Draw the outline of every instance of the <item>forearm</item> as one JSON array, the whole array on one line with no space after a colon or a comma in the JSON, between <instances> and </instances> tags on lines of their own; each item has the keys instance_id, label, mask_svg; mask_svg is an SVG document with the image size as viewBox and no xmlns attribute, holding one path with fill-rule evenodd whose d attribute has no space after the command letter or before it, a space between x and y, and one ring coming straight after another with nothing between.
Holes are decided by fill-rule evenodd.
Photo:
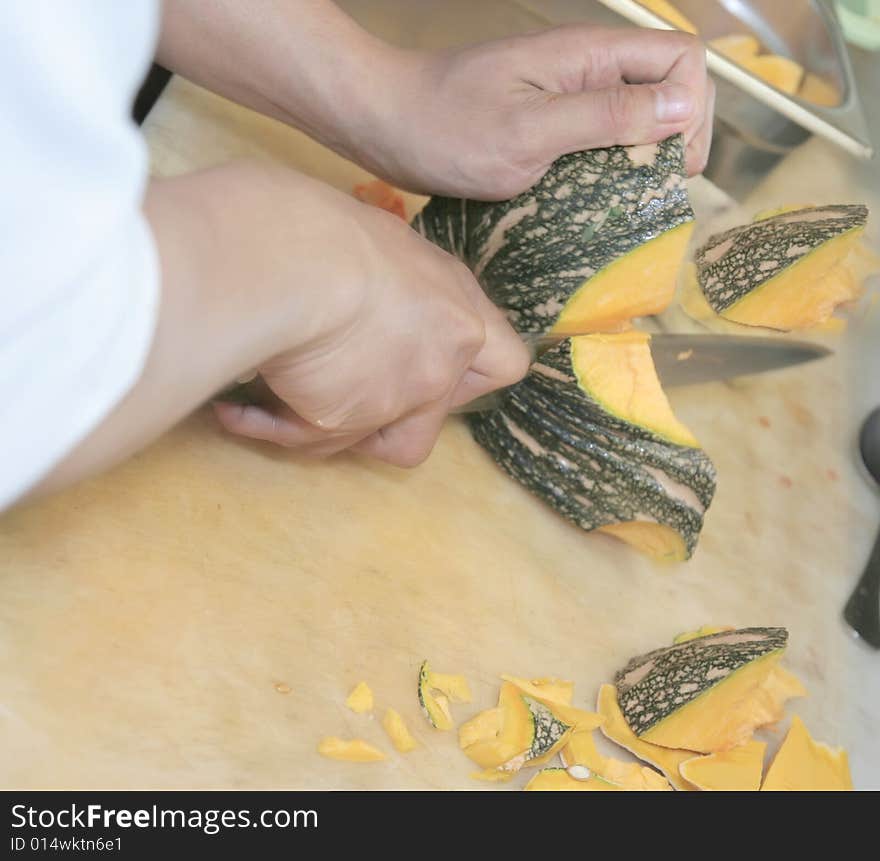
<instances>
[{"instance_id":1,"label":"forearm","mask_svg":"<svg viewBox=\"0 0 880 861\"><path fill-rule=\"evenodd\" d=\"M151 347L138 382L104 419L36 488L32 496L56 490L108 467L146 445L242 373L274 355L290 342L291 320L296 313L296 291L279 279L267 276L266 222L272 218L271 188L277 177L249 163L236 164L152 183L143 206L154 236L161 264L161 302ZM294 217L286 238L291 255L315 244L311 232L319 228L291 207ZM286 170L282 183L312 182Z\"/></svg>"},{"instance_id":2,"label":"forearm","mask_svg":"<svg viewBox=\"0 0 880 861\"><path fill-rule=\"evenodd\" d=\"M387 126L386 112L392 109L388 89L401 83L395 72L407 54L374 38L329 0L170 0L165 4L158 56L160 63L185 77L221 95L297 127L349 159L358 157L376 128Z\"/></svg>"}]
</instances>

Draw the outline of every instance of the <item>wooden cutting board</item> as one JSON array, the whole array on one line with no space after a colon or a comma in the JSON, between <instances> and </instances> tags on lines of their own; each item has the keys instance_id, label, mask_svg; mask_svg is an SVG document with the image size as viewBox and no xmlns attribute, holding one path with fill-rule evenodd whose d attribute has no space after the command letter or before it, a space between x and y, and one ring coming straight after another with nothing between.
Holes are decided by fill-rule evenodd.
<instances>
[{"instance_id":1,"label":"wooden cutting board","mask_svg":"<svg viewBox=\"0 0 880 861\"><path fill-rule=\"evenodd\" d=\"M499 788L470 781L473 766L457 750L455 734L432 731L419 715L415 674L424 657L438 670L465 673L474 688L475 703L454 708L458 720L494 703L501 671L527 676L552 674L576 680L576 704L591 707L598 686L632 655L667 642L678 632L704 624L785 625L792 631L788 663L813 693L795 707L818 738L849 747L857 786L880 786L880 757L870 718L879 705L874 656L850 640L838 612L865 556L876 522L873 499L856 470L851 445L856 419L846 408L855 357L843 341L835 358L753 379L672 391L674 406L711 454L719 469L718 493L695 558L685 565L661 568L608 537L586 535L561 519L500 472L473 440L460 418L450 418L431 459L407 472L346 455L321 463L305 462L290 452L225 436L207 411L199 412L127 464L52 498L0 517L0 785L22 787ZM167 175L248 152L292 164L348 190L366 175L302 136L175 79L146 127L155 172ZM357 765L321 759L315 749L324 734L366 738L389 753L385 762ZM422 746L406 757L395 754L379 726L386 705L401 711ZM351 686L364 679L378 699L375 716L357 716L343 706ZM707 182L696 181L691 192L705 226L727 203Z\"/></svg>"}]
</instances>

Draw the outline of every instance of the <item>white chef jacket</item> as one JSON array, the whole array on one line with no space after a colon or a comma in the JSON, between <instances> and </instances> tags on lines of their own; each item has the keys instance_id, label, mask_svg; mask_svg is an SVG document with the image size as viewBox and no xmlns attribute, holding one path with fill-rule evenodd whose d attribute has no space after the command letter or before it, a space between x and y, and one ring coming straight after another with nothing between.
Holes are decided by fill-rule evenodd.
<instances>
[{"instance_id":1,"label":"white chef jacket","mask_svg":"<svg viewBox=\"0 0 880 861\"><path fill-rule=\"evenodd\" d=\"M150 347L159 300L159 265L151 233L140 209L148 174L148 158L144 142L129 114L133 98L148 69L157 38L160 9L157 0L16 0L0 4L0 510L25 493L98 424L137 380Z\"/></svg>"}]
</instances>

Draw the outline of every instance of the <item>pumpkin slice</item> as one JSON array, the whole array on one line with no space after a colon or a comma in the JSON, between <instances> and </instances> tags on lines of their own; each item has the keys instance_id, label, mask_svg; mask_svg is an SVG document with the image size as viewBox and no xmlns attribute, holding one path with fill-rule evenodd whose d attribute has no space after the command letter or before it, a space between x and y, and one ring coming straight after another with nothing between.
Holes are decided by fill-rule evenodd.
<instances>
[{"instance_id":1,"label":"pumpkin slice","mask_svg":"<svg viewBox=\"0 0 880 861\"><path fill-rule=\"evenodd\" d=\"M418 744L411 734L402 716L395 709L387 708L382 724L396 750L402 753L410 752L416 748Z\"/></svg>"},{"instance_id":2,"label":"pumpkin slice","mask_svg":"<svg viewBox=\"0 0 880 861\"><path fill-rule=\"evenodd\" d=\"M475 274L492 300L502 308L517 331L542 334L617 331L633 317L662 311L673 298L676 276L691 235L693 216L686 191L683 138L679 134L657 144L590 150L561 157L534 187L509 201L487 202L434 197L413 221L413 227L439 246L459 257Z\"/></svg>"},{"instance_id":3,"label":"pumpkin slice","mask_svg":"<svg viewBox=\"0 0 880 861\"><path fill-rule=\"evenodd\" d=\"M670 24L679 29L694 34L698 32L696 26L668 0L639 0L640 4L650 10Z\"/></svg>"},{"instance_id":4,"label":"pumpkin slice","mask_svg":"<svg viewBox=\"0 0 880 861\"><path fill-rule=\"evenodd\" d=\"M570 775L565 768L545 768L538 772L525 787L524 791L622 791L622 788L594 774L583 780L576 779Z\"/></svg>"},{"instance_id":5,"label":"pumpkin slice","mask_svg":"<svg viewBox=\"0 0 880 861\"><path fill-rule=\"evenodd\" d=\"M418 681L418 696L421 709L431 726L440 730L450 730L453 726L453 721L449 707L449 698L441 692L437 694L431 682L432 675L427 660L420 665Z\"/></svg>"},{"instance_id":6,"label":"pumpkin slice","mask_svg":"<svg viewBox=\"0 0 880 861\"><path fill-rule=\"evenodd\" d=\"M726 751L687 760L680 765L680 772L685 779L701 790L708 791L756 791L760 788L766 742L750 741L744 744Z\"/></svg>"},{"instance_id":7,"label":"pumpkin slice","mask_svg":"<svg viewBox=\"0 0 880 861\"><path fill-rule=\"evenodd\" d=\"M337 737L326 737L318 744L318 752L323 756L333 759L351 762L372 762L386 759L384 753L362 739L344 740Z\"/></svg>"},{"instance_id":8,"label":"pumpkin slice","mask_svg":"<svg viewBox=\"0 0 880 861\"><path fill-rule=\"evenodd\" d=\"M560 752L560 757L567 770L576 765L584 766L593 774L630 791L671 791L672 787L664 777L655 770L636 763L624 762L603 756L596 747L592 732L584 731L574 731Z\"/></svg>"},{"instance_id":9,"label":"pumpkin slice","mask_svg":"<svg viewBox=\"0 0 880 861\"><path fill-rule=\"evenodd\" d=\"M683 643L697 638L724 631L735 630L730 626L713 626L705 625L694 631L685 632L678 635L673 639L673 644Z\"/></svg>"},{"instance_id":10,"label":"pumpkin slice","mask_svg":"<svg viewBox=\"0 0 880 861\"><path fill-rule=\"evenodd\" d=\"M599 691L597 709L604 719L601 730L607 738L632 753L640 759L658 768L665 776L673 787L678 790L694 790L693 786L682 777L679 770L681 763L696 756L694 752L686 750L674 750L657 746L641 740L632 732L619 707L615 686L611 684L603 684Z\"/></svg>"},{"instance_id":11,"label":"pumpkin slice","mask_svg":"<svg viewBox=\"0 0 880 861\"><path fill-rule=\"evenodd\" d=\"M684 427L676 423L665 400L658 398L652 411L649 405L628 407L620 391L660 393L644 341L627 335L571 338L546 351L532 367L524 380L500 393L500 409L468 415L474 437L507 473L564 516L587 531L602 530L629 543L658 560L677 561L688 558L693 551L715 487L715 469L701 448L672 442L658 432L658 428L680 439L693 440ZM607 406L582 387L578 374L612 404ZM603 358L621 364L616 372L600 370ZM626 357L634 353L636 358L626 365Z\"/></svg>"},{"instance_id":12,"label":"pumpkin slice","mask_svg":"<svg viewBox=\"0 0 880 861\"><path fill-rule=\"evenodd\" d=\"M465 754L483 769L498 769L516 773L524 764L539 765L549 760L565 743L572 727L556 717L546 705L525 694L514 684L505 681L501 688L498 707L490 717L477 716L462 727L460 746L465 739L471 742L462 746Z\"/></svg>"},{"instance_id":13,"label":"pumpkin slice","mask_svg":"<svg viewBox=\"0 0 880 861\"><path fill-rule=\"evenodd\" d=\"M747 61L757 56L761 49L760 42L751 34L730 34L709 40L709 46L727 58L742 65Z\"/></svg>"},{"instance_id":14,"label":"pumpkin slice","mask_svg":"<svg viewBox=\"0 0 880 861\"><path fill-rule=\"evenodd\" d=\"M794 716L789 731L771 764L761 787L761 791L852 791L853 787L846 751L839 749L835 750L824 744L814 741L799 717Z\"/></svg>"},{"instance_id":15,"label":"pumpkin slice","mask_svg":"<svg viewBox=\"0 0 880 861\"><path fill-rule=\"evenodd\" d=\"M846 271L850 264L847 259L863 234L868 214L867 207L859 205L832 205L791 209L715 235L698 250L695 258L697 278L702 292L711 308L726 319L745 325L761 326L786 331L814 326L827 320L839 304L858 298L860 286Z\"/></svg>"},{"instance_id":16,"label":"pumpkin slice","mask_svg":"<svg viewBox=\"0 0 880 861\"><path fill-rule=\"evenodd\" d=\"M773 54L766 54L757 56L744 57L739 61L742 66L754 75L785 93L792 96L799 91L804 75L804 69L799 63L787 57Z\"/></svg>"},{"instance_id":17,"label":"pumpkin slice","mask_svg":"<svg viewBox=\"0 0 880 861\"><path fill-rule=\"evenodd\" d=\"M517 686L520 690L545 702L554 702L569 706L573 697L574 686L573 682L550 677L526 680L502 673L501 678Z\"/></svg>"},{"instance_id":18,"label":"pumpkin slice","mask_svg":"<svg viewBox=\"0 0 880 861\"><path fill-rule=\"evenodd\" d=\"M372 710L374 704L372 691L366 683L362 681L355 686L346 700L346 706L356 713L364 713Z\"/></svg>"},{"instance_id":19,"label":"pumpkin slice","mask_svg":"<svg viewBox=\"0 0 880 861\"><path fill-rule=\"evenodd\" d=\"M446 674L428 671L428 682L431 688L438 690L447 697L450 701L460 703L470 703L472 698L468 682L462 675Z\"/></svg>"},{"instance_id":20,"label":"pumpkin slice","mask_svg":"<svg viewBox=\"0 0 880 861\"><path fill-rule=\"evenodd\" d=\"M745 628L717 633L661 648L634 658L615 677L618 701L628 725L639 738L660 746L709 753L730 749L749 740L754 729L776 720L781 712L780 695L783 702L788 693L786 678L780 686L768 680L787 646L787 631L782 628Z\"/></svg>"}]
</instances>

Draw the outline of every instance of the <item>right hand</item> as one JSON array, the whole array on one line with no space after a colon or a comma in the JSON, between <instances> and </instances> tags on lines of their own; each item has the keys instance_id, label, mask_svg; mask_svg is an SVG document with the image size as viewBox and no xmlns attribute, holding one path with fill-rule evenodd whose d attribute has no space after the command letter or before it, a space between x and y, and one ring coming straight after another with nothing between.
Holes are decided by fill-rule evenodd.
<instances>
[{"instance_id":1,"label":"right hand","mask_svg":"<svg viewBox=\"0 0 880 861\"><path fill-rule=\"evenodd\" d=\"M299 449L317 457L351 448L399 466L415 466L429 454L450 409L523 377L529 365L528 352L501 312L489 301L468 269L455 258L428 242L399 218L359 202L327 186L298 177L297 201L302 201L304 189L311 199L299 212L308 211L317 228L318 244L290 249L290 261L309 259L307 271L288 272L295 298L287 335L289 346L259 365L258 372L284 405L275 409L218 402L214 408L222 424L233 433Z\"/></svg>"}]
</instances>

